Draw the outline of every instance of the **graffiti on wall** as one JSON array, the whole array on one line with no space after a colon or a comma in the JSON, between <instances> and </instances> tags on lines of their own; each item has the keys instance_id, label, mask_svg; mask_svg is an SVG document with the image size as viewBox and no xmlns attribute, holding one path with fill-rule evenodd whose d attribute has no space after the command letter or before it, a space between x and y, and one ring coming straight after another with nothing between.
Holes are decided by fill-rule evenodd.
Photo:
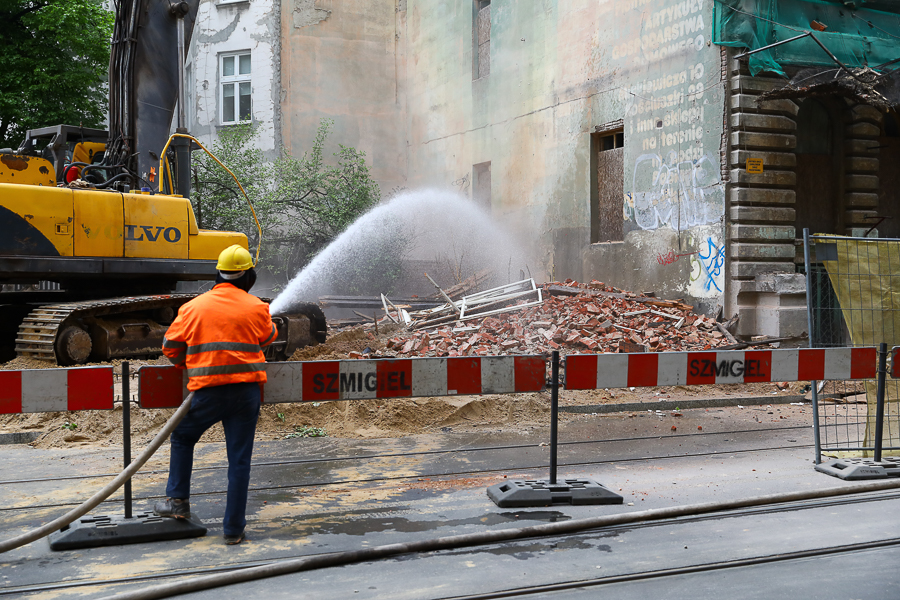
<instances>
[{"instance_id":1,"label":"graffiti on wall","mask_svg":"<svg viewBox=\"0 0 900 600\"><path fill-rule=\"evenodd\" d=\"M687 275L689 287L692 295L696 297L713 297L723 292L725 273L725 245L721 241L717 227L710 227L706 226L687 234L683 250L670 249L662 252L657 252L653 258L659 266L668 267L675 265L684 258L689 266L683 262L679 265L674 267Z\"/></svg>"},{"instance_id":2,"label":"graffiti on wall","mask_svg":"<svg viewBox=\"0 0 900 600\"><path fill-rule=\"evenodd\" d=\"M692 227L719 222L724 210L724 190L720 181L718 164L708 155L696 160L678 161L674 151L665 159L657 154L641 154L634 163L631 198L626 198L626 220L632 220L640 229L651 230L666 226L682 231Z\"/></svg>"},{"instance_id":3,"label":"graffiti on wall","mask_svg":"<svg viewBox=\"0 0 900 600\"><path fill-rule=\"evenodd\" d=\"M451 185L457 188L460 194L468 196L468 192L470 185L470 176L468 172L466 174L452 182Z\"/></svg>"},{"instance_id":4,"label":"graffiti on wall","mask_svg":"<svg viewBox=\"0 0 900 600\"><path fill-rule=\"evenodd\" d=\"M667 254L658 253L656 257L657 263L662 266L665 266L673 264L681 258L697 254L697 252L684 253L676 254L674 250L670 250Z\"/></svg>"},{"instance_id":5,"label":"graffiti on wall","mask_svg":"<svg viewBox=\"0 0 900 600\"><path fill-rule=\"evenodd\" d=\"M722 284L724 277L725 251L724 244L716 243L709 235L701 245L701 249L696 254L696 258L692 258L692 263L696 260L699 265L699 270L692 269L691 282L699 281L705 292L717 291L722 293Z\"/></svg>"}]
</instances>

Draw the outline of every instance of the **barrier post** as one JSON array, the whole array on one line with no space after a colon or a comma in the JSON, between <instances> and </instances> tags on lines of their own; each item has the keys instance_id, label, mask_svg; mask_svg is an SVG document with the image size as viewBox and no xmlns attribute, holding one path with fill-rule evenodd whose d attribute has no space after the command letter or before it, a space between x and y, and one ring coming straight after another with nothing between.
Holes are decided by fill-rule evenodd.
<instances>
[{"instance_id":1,"label":"barrier post","mask_svg":"<svg viewBox=\"0 0 900 600\"><path fill-rule=\"evenodd\" d=\"M123 484L124 506L124 515L108 514L82 517L49 536L50 548L54 550L65 550L200 537L207 533L207 528L193 514L190 519L175 519L158 517L148 511L133 515L132 483L130 478ZM130 364L123 360L121 367L121 385L124 468L132 463L131 449ZM110 408L114 402L110 393ZM114 384L111 380L110 392Z\"/></svg>"},{"instance_id":2,"label":"barrier post","mask_svg":"<svg viewBox=\"0 0 900 600\"><path fill-rule=\"evenodd\" d=\"M558 401L559 379L559 351L553 350L551 357L551 410L550 433L550 466L549 483L554 486L557 482L557 459L558 437Z\"/></svg>"},{"instance_id":3,"label":"barrier post","mask_svg":"<svg viewBox=\"0 0 900 600\"><path fill-rule=\"evenodd\" d=\"M884 405L886 373L887 343L881 343L879 347L879 357L877 377L876 416L874 448L874 462L878 463L882 462L883 431L884 409Z\"/></svg>"},{"instance_id":4,"label":"barrier post","mask_svg":"<svg viewBox=\"0 0 900 600\"><path fill-rule=\"evenodd\" d=\"M501 508L518 507L548 506L556 504L591 505L622 504L625 499L597 481L587 478L564 478L560 483L557 478L558 424L558 411L560 380L560 355L558 351L552 351L551 358L550 401L551 399L550 434L549 479L537 480L512 480L490 486L487 491L488 496ZM543 370L546 378L546 363Z\"/></svg>"},{"instance_id":5,"label":"barrier post","mask_svg":"<svg viewBox=\"0 0 900 600\"><path fill-rule=\"evenodd\" d=\"M130 404L130 374L128 361L123 361L121 365L121 370L122 384L121 389L122 401L123 445L123 468L127 468L131 461ZM132 518L132 483L130 478L125 482L123 491L124 497L124 517L128 519Z\"/></svg>"},{"instance_id":6,"label":"barrier post","mask_svg":"<svg viewBox=\"0 0 900 600\"><path fill-rule=\"evenodd\" d=\"M812 311L808 308L812 306L812 286L809 229L804 228L803 233L804 255L804 262L806 278L806 291L808 338L808 344L809 348L814 348L814 333L812 315ZM821 444L819 426L814 427L814 452L815 456L814 461L816 465L821 464ZM813 414L817 417L819 409L818 394L818 381L811 381L811 394Z\"/></svg>"}]
</instances>

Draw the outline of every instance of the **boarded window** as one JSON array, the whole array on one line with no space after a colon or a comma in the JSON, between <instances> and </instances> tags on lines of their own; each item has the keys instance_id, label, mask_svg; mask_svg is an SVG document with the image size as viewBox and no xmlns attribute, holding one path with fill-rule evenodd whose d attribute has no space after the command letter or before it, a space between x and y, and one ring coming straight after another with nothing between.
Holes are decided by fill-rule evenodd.
<instances>
[{"instance_id":1,"label":"boarded window","mask_svg":"<svg viewBox=\"0 0 900 600\"><path fill-rule=\"evenodd\" d=\"M490 213L491 207L491 162L484 162L472 166L474 178L473 187L473 199L476 203Z\"/></svg>"},{"instance_id":2,"label":"boarded window","mask_svg":"<svg viewBox=\"0 0 900 600\"><path fill-rule=\"evenodd\" d=\"M616 241L623 241L624 167L624 132L617 130L592 135L593 156L595 165L591 198L591 233L592 243Z\"/></svg>"},{"instance_id":3,"label":"boarded window","mask_svg":"<svg viewBox=\"0 0 900 600\"><path fill-rule=\"evenodd\" d=\"M475 5L476 12L473 33L474 48L473 49L474 58L473 71L473 79L479 79L490 74L490 39L491 23L490 0L476 0Z\"/></svg>"}]
</instances>

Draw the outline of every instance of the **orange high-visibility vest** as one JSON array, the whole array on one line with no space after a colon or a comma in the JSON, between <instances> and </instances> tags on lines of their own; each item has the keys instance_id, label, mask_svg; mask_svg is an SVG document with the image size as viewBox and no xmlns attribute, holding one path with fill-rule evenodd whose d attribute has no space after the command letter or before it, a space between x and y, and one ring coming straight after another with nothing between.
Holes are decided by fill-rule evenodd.
<instances>
[{"instance_id":1,"label":"orange high-visibility vest","mask_svg":"<svg viewBox=\"0 0 900 600\"><path fill-rule=\"evenodd\" d=\"M228 283L219 283L212 289L182 306L177 317L165 334L163 352L173 364L186 369L189 380L187 388L192 391L207 387L244 382L266 382L265 360L262 349L275 339L277 330L271 319L268 304Z\"/></svg>"}]
</instances>

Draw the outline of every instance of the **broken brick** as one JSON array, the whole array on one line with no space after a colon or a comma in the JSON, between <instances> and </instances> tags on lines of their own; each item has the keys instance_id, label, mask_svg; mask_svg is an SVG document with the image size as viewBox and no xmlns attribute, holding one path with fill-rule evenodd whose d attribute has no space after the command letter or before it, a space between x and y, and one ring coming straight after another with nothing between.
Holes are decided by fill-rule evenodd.
<instances>
[{"instance_id":1,"label":"broken brick","mask_svg":"<svg viewBox=\"0 0 900 600\"><path fill-rule=\"evenodd\" d=\"M584 285L570 280L564 285L557 283L544 285L544 301L541 305L489 316L480 320L458 321L427 330L408 331L387 339L384 350L372 352L371 356L445 356L486 355L523 352L539 354L556 348L564 353L585 351L596 352L696 351L727 346L729 342L717 329L715 319L691 313L690 307L678 301L651 298L617 289L597 281ZM368 328L374 328L374 324L363 325L369 339ZM676 318L660 317L659 312L663 312Z\"/></svg>"}]
</instances>

